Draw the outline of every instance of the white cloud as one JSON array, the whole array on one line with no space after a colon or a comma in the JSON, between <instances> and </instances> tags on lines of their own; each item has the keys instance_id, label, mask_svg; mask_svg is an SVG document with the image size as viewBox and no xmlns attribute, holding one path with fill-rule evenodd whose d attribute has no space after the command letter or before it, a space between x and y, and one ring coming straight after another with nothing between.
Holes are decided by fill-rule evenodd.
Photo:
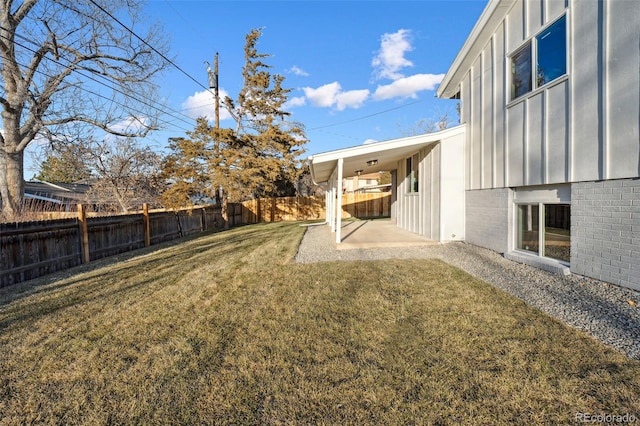
<instances>
[{"instance_id":1,"label":"white cloud","mask_svg":"<svg viewBox=\"0 0 640 426\"><path fill-rule=\"evenodd\" d=\"M293 74L298 76L302 76L306 77L310 75L310 74L305 71L297 66L295 65L286 71L291 74Z\"/></svg>"},{"instance_id":2,"label":"white cloud","mask_svg":"<svg viewBox=\"0 0 640 426\"><path fill-rule=\"evenodd\" d=\"M338 82L334 82L315 88L307 87L303 88L306 98L310 101L312 105L320 107L330 107L335 104L338 93L341 91L341 87Z\"/></svg>"},{"instance_id":3,"label":"white cloud","mask_svg":"<svg viewBox=\"0 0 640 426\"><path fill-rule=\"evenodd\" d=\"M370 91L366 89L356 90L338 93L336 101L336 109L341 111L348 107L356 109L362 106L364 102L368 99Z\"/></svg>"},{"instance_id":4,"label":"white cloud","mask_svg":"<svg viewBox=\"0 0 640 426\"><path fill-rule=\"evenodd\" d=\"M113 131L125 133L136 133L141 132L148 123L149 122L148 117L129 117L108 127Z\"/></svg>"},{"instance_id":5,"label":"white cloud","mask_svg":"<svg viewBox=\"0 0 640 426\"><path fill-rule=\"evenodd\" d=\"M412 62L404 57L406 53L413 50L410 39L411 34L410 30L401 29L394 33L386 33L381 36L381 47L376 56L372 61L375 75L379 79L385 78L393 80L397 80L405 76L399 72L402 68L414 66Z\"/></svg>"},{"instance_id":6,"label":"white cloud","mask_svg":"<svg viewBox=\"0 0 640 426\"><path fill-rule=\"evenodd\" d=\"M399 79L387 85L378 86L373 96L375 100L384 100L396 97L404 97L417 98L417 92L425 90L434 90L435 88L441 81L445 74L416 74L411 76Z\"/></svg>"},{"instance_id":7,"label":"white cloud","mask_svg":"<svg viewBox=\"0 0 640 426\"><path fill-rule=\"evenodd\" d=\"M215 102L214 95L208 91L200 91L202 92L197 92L187 98L181 105L181 107L185 115L195 119L200 117L204 117L209 121L215 120ZM221 120L232 118L226 109L227 108L222 107L222 101L228 94L223 90L219 90L219 97L221 104L219 110Z\"/></svg>"},{"instance_id":8,"label":"white cloud","mask_svg":"<svg viewBox=\"0 0 640 426\"><path fill-rule=\"evenodd\" d=\"M338 110L341 111L347 108L352 108L356 109L360 107L369 96L370 92L366 89L347 91L343 91L341 86L338 82L334 82L315 88L307 87L303 88L306 98L310 101L312 105L319 107L334 107Z\"/></svg>"},{"instance_id":9,"label":"white cloud","mask_svg":"<svg viewBox=\"0 0 640 426\"><path fill-rule=\"evenodd\" d=\"M306 100L304 96L299 96L301 97L296 97L290 98L285 104L283 109L287 110L291 108L303 106L306 104Z\"/></svg>"}]
</instances>

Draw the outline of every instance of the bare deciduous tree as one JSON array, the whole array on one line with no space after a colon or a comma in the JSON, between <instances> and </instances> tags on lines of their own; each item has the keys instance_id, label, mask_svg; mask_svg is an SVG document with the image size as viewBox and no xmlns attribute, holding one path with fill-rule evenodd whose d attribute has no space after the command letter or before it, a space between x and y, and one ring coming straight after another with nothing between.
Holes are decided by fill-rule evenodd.
<instances>
[{"instance_id":1,"label":"bare deciduous tree","mask_svg":"<svg viewBox=\"0 0 640 426\"><path fill-rule=\"evenodd\" d=\"M161 176L161 156L152 151L150 147L139 147L133 138L119 138L114 142L109 141L93 142L82 147L84 151L81 157L86 159L87 163L92 165L93 172L92 187L89 193L93 198L111 206L119 206L119 211L126 212L135 209L141 209L144 202L153 206L159 206L159 196L163 189L164 180Z\"/></svg>"},{"instance_id":2,"label":"bare deciduous tree","mask_svg":"<svg viewBox=\"0 0 640 426\"><path fill-rule=\"evenodd\" d=\"M153 102L156 92L151 79L166 66L166 45L158 27L151 26L145 29L140 25L140 6L136 0L0 0L0 103L2 107L2 131L0 135L0 193L3 213L12 214L19 210L24 197L24 151L36 137L45 138L53 143L80 133L85 137L96 130L122 137L142 136L155 127Z\"/></svg>"},{"instance_id":3,"label":"bare deciduous tree","mask_svg":"<svg viewBox=\"0 0 640 426\"><path fill-rule=\"evenodd\" d=\"M424 118L419 120L411 128L403 128L399 125L402 138L405 137L436 132L447 129L453 125L456 125L459 121L459 111L456 106L456 115L458 116L457 121L454 118L454 113L449 109L436 109L433 116L430 118Z\"/></svg>"}]
</instances>

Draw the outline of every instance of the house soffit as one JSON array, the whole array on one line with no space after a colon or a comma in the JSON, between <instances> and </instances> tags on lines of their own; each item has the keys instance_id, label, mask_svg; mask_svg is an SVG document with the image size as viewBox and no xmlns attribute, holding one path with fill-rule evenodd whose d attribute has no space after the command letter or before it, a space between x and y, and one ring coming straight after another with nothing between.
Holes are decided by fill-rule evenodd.
<instances>
[{"instance_id":1,"label":"house soffit","mask_svg":"<svg viewBox=\"0 0 640 426\"><path fill-rule=\"evenodd\" d=\"M466 40L440 84L437 90L437 96L440 98L451 98L455 97L459 90L459 85L464 76L489 40L493 35L498 27L503 21L517 0L490 0Z\"/></svg>"},{"instance_id":2,"label":"house soffit","mask_svg":"<svg viewBox=\"0 0 640 426\"><path fill-rule=\"evenodd\" d=\"M343 159L343 177L350 177L358 175L358 170L362 174L396 170L398 162L414 154L425 147L443 141L448 138L464 133L464 125L462 125L439 132L381 142L372 143L319 154L309 157L310 168L314 182L320 183L329 181L338 164L339 159ZM367 164L373 160L378 161L374 164Z\"/></svg>"}]
</instances>

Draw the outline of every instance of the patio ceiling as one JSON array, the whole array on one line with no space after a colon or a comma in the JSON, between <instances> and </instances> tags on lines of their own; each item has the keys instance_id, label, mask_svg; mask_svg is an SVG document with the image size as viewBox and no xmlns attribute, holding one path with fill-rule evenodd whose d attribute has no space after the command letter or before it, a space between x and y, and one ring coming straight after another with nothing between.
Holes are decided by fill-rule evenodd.
<instances>
[{"instance_id":1,"label":"patio ceiling","mask_svg":"<svg viewBox=\"0 0 640 426\"><path fill-rule=\"evenodd\" d=\"M381 142L372 143L318 154L309 157L311 173L314 183L321 183L329 181L337 165L339 159L343 158L343 177L349 177L357 175L359 170L363 174L381 171L389 171L397 169L397 162L412 155L421 149L460 132L464 131L464 126L458 126L443 131ZM377 161L376 165L367 163L371 161Z\"/></svg>"}]
</instances>

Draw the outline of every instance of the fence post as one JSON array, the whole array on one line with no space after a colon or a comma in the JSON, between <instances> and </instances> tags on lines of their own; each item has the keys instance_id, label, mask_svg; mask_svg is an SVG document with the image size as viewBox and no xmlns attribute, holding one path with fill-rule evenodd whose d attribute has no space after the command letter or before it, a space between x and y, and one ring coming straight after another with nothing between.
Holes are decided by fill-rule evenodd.
<instances>
[{"instance_id":1,"label":"fence post","mask_svg":"<svg viewBox=\"0 0 640 426\"><path fill-rule=\"evenodd\" d=\"M149 247L151 245L150 242L150 222L148 205L147 203L143 203L143 215L144 221L145 243L145 247Z\"/></svg>"},{"instance_id":2,"label":"fence post","mask_svg":"<svg viewBox=\"0 0 640 426\"><path fill-rule=\"evenodd\" d=\"M84 264L89 263L90 259L89 246L89 242L88 227L86 215L86 211L83 204L77 204L78 215L80 236L82 252L82 263Z\"/></svg>"}]
</instances>

